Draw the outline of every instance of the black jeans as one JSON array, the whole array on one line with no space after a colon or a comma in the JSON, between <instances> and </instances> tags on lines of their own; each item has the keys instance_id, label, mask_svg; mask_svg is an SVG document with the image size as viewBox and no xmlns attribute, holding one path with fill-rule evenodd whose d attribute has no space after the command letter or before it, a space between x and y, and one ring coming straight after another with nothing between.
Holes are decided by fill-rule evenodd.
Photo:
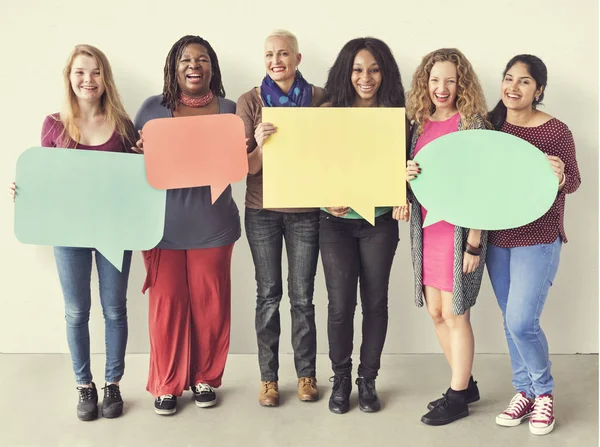
<instances>
[{"instance_id":1,"label":"black jeans","mask_svg":"<svg viewBox=\"0 0 600 447\"><path fill-rule=\"evenodd\" d=\"M399 239L398 223L392 217L390 212L376 218L375 227L362 219L350 219L338 218L322 211L320 217L320 248L328 295L328 326L329 354L335 375L351 375L352 363L354 316L357 300L357 286L360 277L360 292L362 308L362 338L358 375L367 378L376 378L380 365L380 360L386 336L388 320L388 288L391 269Z\"/></svg>"},{"instance_id":2,"label":"black jeans","mask_svg":"<svg viewBox=\"0 0 600 447\"><path fill-rule=\"evenodd\" d=\"M314 377L316 373L316 334L315 317L313 301L314 283L319 251L319 212L288 213L246 208L245 219L245 228L253 259L257 286L257 300L255 320L261 381L277 381L279 364L278 356L280 331L280 320L279 307L283 292L282 277L282 244L285 239L288 262L288 292L291 306L292 342L296 370L298 377Z\"/></svg>"}]
</instances>

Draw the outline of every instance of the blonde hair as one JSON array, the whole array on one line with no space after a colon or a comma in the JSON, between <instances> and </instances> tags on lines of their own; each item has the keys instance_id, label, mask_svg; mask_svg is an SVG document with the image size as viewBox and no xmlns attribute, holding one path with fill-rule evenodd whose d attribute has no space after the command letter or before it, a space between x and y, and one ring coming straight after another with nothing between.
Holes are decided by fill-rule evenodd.
<instances>
[{"instance_id":1,"label":"blonde hair","mask_svg":"<svg viewBox=\"0 0 600 447\"><path fill-rule=\"evenodd\" d=\"M265 39L265 45L267 40L271 37L282 37L288 40L289 43L295 55L301 54L299 52L299 48L297 39L295 35L289 31L282 29L277 29L268 34Z\"/></svg>"},{"instance_id":2,"label":"blonde hair","mask_svg":"<svg viewBox=\"0 0 600 447\"><path fill-rule=\"evenodd\" d=\"M444 48L433 51L424 57L414 73L407 103L407 117L418 124L418 135L422 132L425 122L435 111L435 106L431 100L428 87L430 74L433 66L438 62L451 62L456 66L458 78L457 83L457 89L456 106L467 129L475 118L479 117L485 120L487 109L482 87L472 66L462 52L455 48Z\"/></svg>"},{"instance_id":3,"label":"blonde hair","mask_svg":"<svg viewBox=\"0 0 600 447\"><path fill-rule=\"evenodd\" d=\"M104 87L104 91L100 99L100 112L110 124L114 125L116 131L120 136L125 146L135 143L135 130L131 121L123 106L115 84L110 64L104 53L94 46L83 44L75 46L69 57L63 73L65 92L65 101L63 109L60 113L60 119L64 128L60 138L64 147L69 147L70 139L74 140L76 148L81 135L75 121L80 112L78 101L71 85L70 76L74 59L81 54L92 58L96 61Z\"/></svg>"}]
</instances>

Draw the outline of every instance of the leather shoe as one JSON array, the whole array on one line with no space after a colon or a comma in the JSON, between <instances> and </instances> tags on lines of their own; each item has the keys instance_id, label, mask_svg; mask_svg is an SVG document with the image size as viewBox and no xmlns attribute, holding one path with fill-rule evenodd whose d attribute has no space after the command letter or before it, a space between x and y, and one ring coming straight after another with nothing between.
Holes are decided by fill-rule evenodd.
<instances>
[{"instance_id":1,"label":"leather shoe","mask_svg":"<svg viewBox=\"0 0 600 447\"><path fill-rule=\"evenodd\" d=\"M298 379L298 397L300 401L307 402L317 401L319 397L318 389L316 383L317 381L315 377L302 377Z\"/></svg>"},{"instance_id":2,"label":"leather shoe","mask_svg":"<svg viewBox=\"0 0 600 447\"><path fill-rule=\"evenodd\" d=\"M278 381L262 381L259 394L259 403L261 406L274 407L279 405Z\"/></svg>"}]
</instances>

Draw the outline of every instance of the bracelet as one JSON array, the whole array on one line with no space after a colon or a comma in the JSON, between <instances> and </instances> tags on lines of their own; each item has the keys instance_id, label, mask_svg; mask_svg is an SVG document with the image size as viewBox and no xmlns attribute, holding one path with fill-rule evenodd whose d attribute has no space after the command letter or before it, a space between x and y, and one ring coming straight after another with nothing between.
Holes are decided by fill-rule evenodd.
<instances>
[{"instance_id":1,"label":"bracelet","mask_svg":"<svg viewBox=\"0 0 600 447\"><path fill-rule=\"evenodd\" d=\"M473 256L480 256L482 247L480 244L480 246L476 248L472 246L467 242L466 244L465 251L467 253Z\"/></svg>"}]
</instances>

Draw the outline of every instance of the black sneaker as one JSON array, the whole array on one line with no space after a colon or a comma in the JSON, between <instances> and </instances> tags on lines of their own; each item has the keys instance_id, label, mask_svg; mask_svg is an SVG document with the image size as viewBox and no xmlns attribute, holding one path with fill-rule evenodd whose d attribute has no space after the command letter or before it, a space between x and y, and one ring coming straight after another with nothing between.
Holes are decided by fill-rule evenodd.
<instances>
[{"instance_id":1,"label":"black sneaker","mask_svg":"<svg viewBox=\"0 0 600 447\"><path fill-rule=\"evenodd\" d=\"M155 413L161 415L173 415L176 411L177 397L170 394L168 394L157 397L154 404Z\"/></svg>"},{"instance_id":2,"label":"black sneaker","mask_svg":"<svg viewBox=\"0 0 600 447\"><path fill-rule=\"evenodd\" d=\"M80 420L87 421L95 420L98 415L98 396L95 384L92 382L90 387L86 387L78 386L77 388L79 395L79 401L77 407L77 415Z\"/></svg>"},{"instance_id":3,"label":"black sneaker","mask_svg":"<svg viewBox=\"0 0 600 447\"><path fill-rule=\"evenodd\" d=\"M197 406L203 408L211 407L215 405L217 401L216 394L215 390L209 385L205 383L199 383L195 386L190 387L194 394L194 398Z\"/></svg>"},{"instance_id":4,"label":"black sneaker","mask_svg":"<svg viewBox=\"0 0 600 447\"><path fill-rule=\"evenodd\" d=\"M123 412L123 401L121 396L120 389L118 385L114 384L106 385L103 387L104 393L101 412L103 417L108 418L115 418L120 416Z\"/></svg>"},{"instance_id":5,"label":"black sneaker","mask_svg":"<svg viewBox=\"0 0 600 447\"><path fill-rule=\"evenodd\" d=\"M330 378L330 382L333 382L333 386L332 393L329 400L329 408L331 412L338 414L343 414L349 411L349 399L352 387L352 380L350 375L344 376L336 375Z\"/></svg>"},{"instance_id":6,"label":"black sneaker","mask_svg":"<svg viewBox=\"0 0 600 447\"><path fill-rule=\"evenodd\" d=\"M473 380L472 375L469 380L467 391L466 400L467 404L471 404L480 400L479 390L477 386L477 382ZM427 407L428 410L432 410L436 406L444 399L442 398L436 400L429 403Z\"/></svg>"},{"instance_id":7,"label":"black sneaker","mask_svg":"<svg viewBox=\"0 0 600 447\"><path fill-rule=\"evenodd\" d=\"M456 395L450 388L442 399L440 403L420 419L425 424L435 426L445 425L469 415L468 406L464 397L465 396Z\"/></svg>"},{"instance_id":8,"label":"black sneaker","mask_svg":"<svg viewBox=\"0 0 600 447\"><path fill-rule=\"evenodd\" d=\"M358 385L359 397L359 407L361 411L366 412L376 412L380 410L381 406L376 390L375 385L375 379L367 379L362 377L356 378L356 384Z\"/></svg>"}]
</instances>

